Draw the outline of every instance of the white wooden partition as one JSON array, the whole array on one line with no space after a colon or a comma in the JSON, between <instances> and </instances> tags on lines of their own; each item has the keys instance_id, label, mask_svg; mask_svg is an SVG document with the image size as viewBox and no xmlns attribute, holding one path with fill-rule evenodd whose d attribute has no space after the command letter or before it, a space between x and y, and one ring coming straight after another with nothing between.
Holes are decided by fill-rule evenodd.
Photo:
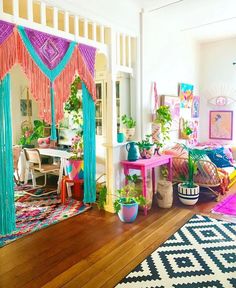
<instances>
[{"instance_id":1,"label":"white wooden partition","mask_svg":"<svg viewBox=\"0 0 236 288\"><path fill-rule=\"evenodd\" d=\"M107 183L109 194L113 194L116 189L115 176L120 169L119 165L120 157L118 160L119 150L124 150L124 146L117 146L116 137L116 126L117 122L116 109L116 79L117 73L122 72L128 73L133 75L133 63L136 63L137 47L137 35L113 25L85 17L82 15L76 15L71 11L64 10L50 6L43 1L25 0L0 0L0 19L13 23L65 38L74 41L92 46L97 48L98 53L102 53L106 56L108 64L107 79L107 119L109 119L107 126L107 130L105 142L106 152L106 161ZM109 196L107 210L112 211L112 205L113 199ZM20 11L24 11L27 16L22 17Z\"/></svg>"}]
</instances>

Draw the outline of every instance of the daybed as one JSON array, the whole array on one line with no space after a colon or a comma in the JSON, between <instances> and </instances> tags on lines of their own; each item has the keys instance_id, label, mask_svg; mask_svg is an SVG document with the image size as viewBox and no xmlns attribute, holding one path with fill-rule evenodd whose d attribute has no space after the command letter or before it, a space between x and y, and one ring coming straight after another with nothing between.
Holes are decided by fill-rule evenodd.
<instances>
[{"instance_id":1,"label":"daybed","mask_svg":"<svg viewBox=\"0 0 236 288\"><path fill-rule=\"evenodd\" d=\"M207 187L216 197L217 201L220 195L221 194L225 194L228 189L229 184L230 180L228 176L228 173L223 170L223 168L218 168L213 162L206 160L200 160L197 165L197 172L194 178L194 182L201 187ZM188 159L183 157L173 157L173 182L183 182L188 174Z\"/></svg>"},{"instance_id":2,"label":"daybed","mask_svg":"<svg viewBox=\"0 0 236 288\"><path fill-rule=\"evenodd\" d=\"M219 196L225 194L228 190L228 188L232 186L236 181L236 146L230 149L232 157L231 161L234 161L234 167L228 167L220 168L215 165L207 156L205 159L199 161L197 165L197 171L194 177L194 182L201 187L206 187L216 196L216 200L218 200ZM188 162L187 155L180 145L176 145L172 150L171 148L171 153L173 156L173 182L183 182L188 174ZM216 145L211 144L211 148L215 148ZM198 145L202 148L206 147L202 145ZM170 154L170 150L165 152ZM209 145L206 146L209 148Z\"/></svg>"}]
</instances>

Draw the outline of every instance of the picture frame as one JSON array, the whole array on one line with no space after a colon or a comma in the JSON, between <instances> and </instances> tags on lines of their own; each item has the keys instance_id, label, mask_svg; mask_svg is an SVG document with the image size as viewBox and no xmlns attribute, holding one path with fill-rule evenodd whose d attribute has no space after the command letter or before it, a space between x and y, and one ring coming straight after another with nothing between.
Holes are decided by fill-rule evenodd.
<instances>
[{"instance_id":1,"label":"picture frame","mask_svg":"<svg viewBox=\"0 0 236 288\"><path fill-rule=\"evenodd\" d=\"M178 89L178 93L180 100L180 108L192 108L193 96L194 85L185 83L179 83Z\"/></svg>"},{"instance_id":2,"label":"picture frame","mask_svg":"<svg viewBox=\"0 0 236 288\"><path fill-rule=\"evenodd\" d=\"M233 138L233 111L231 110L213 110L209 112L209 138L212 139L232 140Z\"/></svg>"},{"instance_id":3,"label":"picture frame","mask_svg":"<svg viewBox=\"0 0 236 288\"><path fill-rule=\"evenodd\" d=\"M161 95L160 98L160 103L161 105L165 105L170 107L171 117L172 115L172 120L171 131L178 130L179 128L180 107L180 99L178 96L172 95Z\"/></svg>"},{"instance_id":4,"label":"picture frame","mask_svg":"<svg viewBox=\"0 0 236 288\"><path fill-rule=\"evenodd\" d=\"M21 116L32 116L32 100L22 99L20 99L20 104Z\"/></svg>"},{"instance_id":5,"label":"picture frame","mask_svg":"<svg viewBox=\"0 0 236 288\"><path fill-rule=\"evenodd\" d=\"M193 96L192 108L191 110L192 118L199 118L199 113L200 101L200 97L198 96Z\"/></svg>"}]
</instances>

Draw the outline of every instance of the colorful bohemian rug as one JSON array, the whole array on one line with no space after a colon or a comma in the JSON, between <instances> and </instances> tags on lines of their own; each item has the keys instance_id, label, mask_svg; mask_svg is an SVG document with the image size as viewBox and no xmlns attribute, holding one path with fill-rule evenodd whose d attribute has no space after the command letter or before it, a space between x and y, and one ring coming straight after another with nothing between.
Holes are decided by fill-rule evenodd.
<instances>
[{"instance_id":1,"label":"colorful bohemian rug","mask_svg":"<svg viewBox=\"0 0 236 288\"><path fill-rule=\"evenodd\" d=\"M15 195L16 203L15 201L16 213L16 230L12 234L6 235L0 235L0 247L10 242L29 234L53 224L57 223L68 218L82 213L86 211L92 207L84 204L80 201L70 198L67 201L65 205L61 205L61 201L56 193L43 196L38 198L24 194L21 190Z\"/></svg>"},{"instance_id":2,"label":"colorful bohemian rug","mask_svg":"<svg viewBox=\"0 0 236 288\"><path fill-rule=\"evenodd\" d=\"M207 288L211 287L222 288L230 288L236 287L236 224L222 221L198 215L195 215L180 229L163 244L149 256L119 283L116 287L130 287L134 288L138 287L175 288Z\"/></svg>"},{"instance_id":3,"label":"colorful bohemian rug","mask_svg":"<svg viewBox=\"0 0 236 288\"><path fill-rule=\"evenodd\" d=\"M213 213L224 214L228 215L232 215L236 216L236 194L232 194L234 195L230 195L223 200L215 206L212 210Z\"/></svg>"}]
</instances>

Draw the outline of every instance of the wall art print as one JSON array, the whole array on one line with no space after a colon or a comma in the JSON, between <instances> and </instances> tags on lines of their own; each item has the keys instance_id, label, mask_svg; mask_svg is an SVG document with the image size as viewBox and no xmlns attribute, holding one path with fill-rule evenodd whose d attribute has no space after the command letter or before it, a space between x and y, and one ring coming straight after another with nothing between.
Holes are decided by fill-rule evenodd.
<instances>
[{"instance_id":1,"label":"wall art print","mask_svg":"<svg viewBox=\"0 0 236 288\"><path fill-rule=\"evenodd\" d=\"M217 139L232 140L233 136L233 111L223 110L213 110L215 111L210 111L209 118L209 138L212 139Z\"/></svg>"},{"instance_id":2,"label":"wall art print","mask_svg":"<svg viewBox=\"0 0 236 288\"><path fill-rule=\"evenodd\" d=\"M180 109L180 98L176 96L168 95L161 95L161 105L165 105L170 107L170 111L172 116L172 123L171 130L177 130L179 129L179 125Z\"/></svg>"},{"instance_id":3,"label":"wall art print","mask_svg":"<svg viewBox=\"0 0 236 288\"><path fill-rule=\"evenodd\" d=\"M32 100L22 99L20 99L20 105L21 115L24 116L32 116Z\"/></svg>"},{"instance_id":4,"label":"wall art print","mask_svg":"<svg viewBox=\"0 0 236 288\"><path fill-rule=\"evenodd\" d=\"M192 113L192 118L199 118L199 113L200 101L200 97L198 96L193 96L192 108L191 115Z\"/></svg>"},{"instance_id":5,"label":"wall art print","mask_svg":"<svg viewBox=\"0 0 236 288\"><path fill-rule=\"evenodd\" d=\"M190 84L182 83L180 83L179 86L179 92L180 104L180 108L192 108L193 96L193 92L194 86Z\"/></svg>"}]
</instances>

